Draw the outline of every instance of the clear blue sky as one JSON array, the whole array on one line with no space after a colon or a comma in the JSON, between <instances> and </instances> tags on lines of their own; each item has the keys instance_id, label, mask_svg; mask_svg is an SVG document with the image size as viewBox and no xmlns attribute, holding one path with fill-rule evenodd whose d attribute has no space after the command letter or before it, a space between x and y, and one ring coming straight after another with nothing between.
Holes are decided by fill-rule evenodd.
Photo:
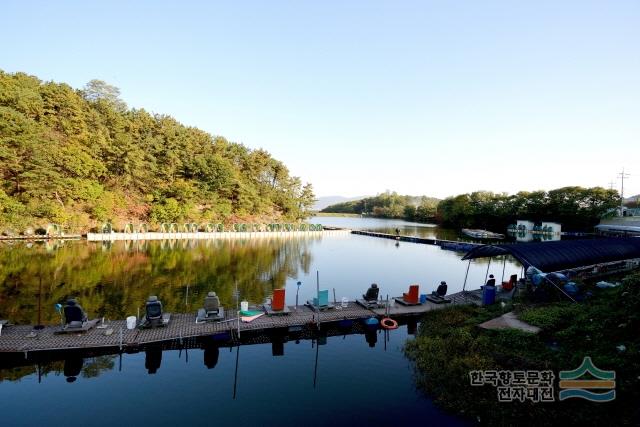
<instances>
[{"instance_id":1,"label":"clear blue sky","mask_svg":"<svg viewBox=\"0 0 640 427\"><path fill-rule=\"evenodd\" d=\"M287 164L293 174L313 183L318 195L369 195L389 189L402 193L444 196L481 189L497 191L548 189L566 185L607 186L623 166L632 173L627 193L640 194L640 1L341 1L171 2L149 1L4 1L2 5L0 68L10 72L23 71L44 79L66 82L78 88L95 77L120 87L123 99L133 107L172 115L182 122L255 148L262 147Z\"/></svg>"}]
</instances>

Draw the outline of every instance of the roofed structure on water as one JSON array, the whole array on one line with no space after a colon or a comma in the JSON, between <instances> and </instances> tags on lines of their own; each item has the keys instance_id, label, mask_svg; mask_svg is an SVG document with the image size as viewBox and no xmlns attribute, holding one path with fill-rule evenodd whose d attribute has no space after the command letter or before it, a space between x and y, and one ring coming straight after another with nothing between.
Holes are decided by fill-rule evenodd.
<instances>
[{"instance_id":1,"label":"roofed structure on water","mask_svg":"<svg viewBox=\"0 0 640 427\"><path fill-rule=\"evenodd\" d=\"M614 238L567 240L510 244L485 245L472 249L461 259L468 260L477 258L510 255L517 259L526 268L533 266L545 272L551 272L610 262L619 261L636 258L640 258L640 237L629 237L627 238Z\"/></svg>"}]
</instances>

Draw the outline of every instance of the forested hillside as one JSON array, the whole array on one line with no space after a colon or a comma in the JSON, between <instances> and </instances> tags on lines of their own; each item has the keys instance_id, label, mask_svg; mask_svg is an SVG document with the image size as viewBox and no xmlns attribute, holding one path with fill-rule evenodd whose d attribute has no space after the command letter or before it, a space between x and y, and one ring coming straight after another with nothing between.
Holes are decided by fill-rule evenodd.
<instances>
[{"instance_id":1,"label":"forested hillside","mask_svg":"<svg viewBox=\"0 0 640 427\"><path fill-rule=\"evenodd\" d=\"M435 222L451 228L476 227L502 232L518 219L560 222L567 230L580 231L591 231L593 226L597 224L601 217L619 206L620 202L619 193L615 190L600 188L564 187L548 191L520 192L513 195L481 191L449 197L443 200L427 197L402 196L396 193L386 192L373 197L332 205L320 211L328 213L366 214L371 216L385 218L401 218L412 221L427 222Z\"/></svg>"},{"instance_id":2,"label":"forested hillside","mask_svg":"<svg viewBox=\"0 0 640 427\"><path fill-rule=\"evenodd\" d=\"M141 109L128 109L120 99L118 89L98 80L90 81L83 90L76 90L65 84L45 82L23 73L10 74L0 71L0 232L19 232L51 222L61 224L78 233L107 221L118 225L131 221L156 223L187 221L196 222L270 220L292 221L304 218L315 201L310 183L303 186L299 178L290 176L287 167L264 150L251 150L244 146L181 124L170 116L153 114Z\"/></svg>"},{"instance_id":3,"label":"forested hillside","mask_svg":"<svg viewBox=\"0 0 640 427\"><path fill-rule=\"evenodd\" d=\"M439 200L433 197L400 195L395 192L391 192L387 191L376 196L364 198L359 200L340 203L328 206L320 212L331 213L364 214L382 218L400 218L413 221L427 222L432 219L436 212L436 208Z\"/></svg>"},{"instance_id":4,"label":"forested hillside","mask_svg":"<svg viewBox=\"0 0 640 427\"><path fill-rule=\"evenodd\" d=\"M453 227L477 227L502 232L518 219L537 221L550 221L562 223L564 230L579 231L592 231L592 227L598 223L601 217L619 205L620 197L617 191L598 187L591 188L573 187L564 187L548 191L521 192L511 195L480 191L447 198L438 204L438 220L446 226Z\"/></svg>"}]
</instances>

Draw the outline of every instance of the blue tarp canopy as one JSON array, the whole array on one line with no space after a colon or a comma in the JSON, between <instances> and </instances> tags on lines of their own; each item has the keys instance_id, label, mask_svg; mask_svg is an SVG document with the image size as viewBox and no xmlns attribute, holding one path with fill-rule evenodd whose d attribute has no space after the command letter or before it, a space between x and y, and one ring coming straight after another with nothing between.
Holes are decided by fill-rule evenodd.
<instances>
[{"instance_id":1,"label":"blue tarp canopy","mask_svg":"<svg viewBox=\"0 0 640 427\"><path fill-rule=\"evenodd\" d=\"M552 272L585 266L634 258L640 258L640 238L636 237L616 238L588 239L559 241L488 245L480 246L469 251L462 259L467 260L478 258L510 255L517 259L525 268L533 266L544 272Z\"/></svg>"}]
</instances>

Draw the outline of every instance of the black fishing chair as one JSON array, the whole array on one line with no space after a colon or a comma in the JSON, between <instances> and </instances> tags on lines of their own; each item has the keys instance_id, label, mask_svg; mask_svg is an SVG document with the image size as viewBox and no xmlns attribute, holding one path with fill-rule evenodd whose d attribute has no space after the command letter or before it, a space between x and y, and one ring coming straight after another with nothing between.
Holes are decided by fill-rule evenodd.
<instances>
[{"instance_id":1,"label":"black fishing chair","mask_svg":"<svg viewBox=\"0 0 640 427\"><path fill-rule=\"evenodd\" d=\"M367 302L376 302L378 299L379 294L379 290L378 286L374 282L367 291L366 294L363 295L363 299Z\"/></svg>"},{"instance_id":2,"label":"black fishing chair","mask_svg":"<svg viewBox=\"0 0 640 427\"><path fill-rule=\"evenodd\" d=\"M158 299L157 296L150 296L147 301L145 306L146 314L146 318L149 322L161 320L163 315L162 304Z\"/></svg>"},{"instance_id":3,"label":"black fishing chair","mask_svg":"<svg viewBox=\"0 0 640 427\"><path fill-rule=\"evenodd\" d=\"M453 301L445 297L448 291L448 287L445 281L441 281L441 282L437 289L430 294L426 296L427 301L438 304L446 303L450 303Z\"/></svg>"},{"instance_id":4,"label":"black fishing chair","mask_svg":"<svg viewBox=\"0 0 640 427\"><path fill-rule=\"evenodd\" d=\"M446 283L447 282L442 281L440 285L439 285L437 289L434 293L435 296L441 297L445 297L447 293L448 287Z\"/></svg>"},{"instance_id":5,"label":"black fishing chair","mask_svg":"<svg viewBox=\"0 0 640 427\"><path fill-rule=\"evenodd\" d=\"M205 297L204 306L206 317L217 316L220 310L220 301L218 297L215 292L208 292L207 296Z\"/></svg>"},{"instance_id":6,"label":"black fishing chair","mask_svg":"<svg viewBox=\"0 0 640 427\"><path fill-rule=\"evenodd\" d=\"M65 324L72 327L76 326L78 327L82 327L83 323L87 321L87 316L82 308L75 299L71 298L72 299L67 300L63 309L64 313L65 320Z\"/></svg>"},{"instance_id":7,"label":"black fishing chair","mask_svg":"<svg viewBox=\"0 0 640 427\"><path fill-rule=\"evenodd\" d=\"M197 312L196 323L203 322L220 321L224 319L225 314L224 309L220 304L220 300L216 293L210 290L204 300L203 308L200 308Z\"/></svg>"}]
</instances>

